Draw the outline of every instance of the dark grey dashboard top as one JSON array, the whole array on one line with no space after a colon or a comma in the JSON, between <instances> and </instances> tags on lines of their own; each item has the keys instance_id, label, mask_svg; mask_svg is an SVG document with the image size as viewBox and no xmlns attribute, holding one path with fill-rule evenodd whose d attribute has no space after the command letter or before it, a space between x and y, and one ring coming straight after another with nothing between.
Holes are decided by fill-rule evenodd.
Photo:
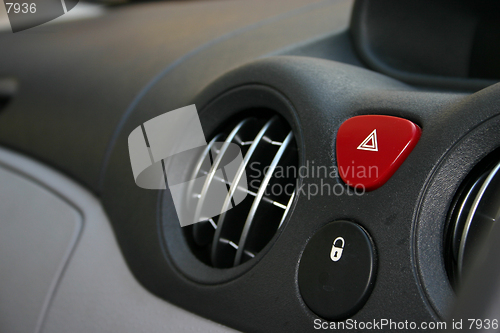
<instances>
[{"instance_id":1,"label":"dark grey dashboard top","mask_svg":"<svg viewBox=\"0 0 500 333\"><path fill-rule=\"evenodd\" d=\"M99 17L55 25L45 25L17 33L6 31L0 34L0 78L15 78L18 82L18 89L10 104L0 114L0 144L32 155L74 177L95 192L99 192L99 184L104 160L110 149L109 145L122 120L151 84L167 76L172 86L165 88L165 99L159 107L165 111L188 104L195 94L216 77L230 69L256 58L293 45L335 33L347 28L352 1L330 1L294 0L290 1L217 1L178 3L149 3L108 9Z\"/></svg>"}]
</instances>

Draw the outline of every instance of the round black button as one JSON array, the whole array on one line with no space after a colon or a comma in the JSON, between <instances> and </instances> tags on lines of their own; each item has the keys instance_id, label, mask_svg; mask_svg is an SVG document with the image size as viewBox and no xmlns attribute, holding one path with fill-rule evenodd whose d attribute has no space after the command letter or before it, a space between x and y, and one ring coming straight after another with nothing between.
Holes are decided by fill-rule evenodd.
<instances>
[{"instance_id":1,"label":"round black button","mask_svg":"<svg viewBox=\"0 0 500 333\"><path fill-rule=\"evenodd\" d=\"M373 287L376 267L376 260L373 242L365 230L360 226L354 223L345 221L337 221L329 224L320 229L309 241L301 257L298 275L298 281L301 295L309 308L319 316L329 320L338 320L347 318L357 312L365 303Z\"/></svg>"}]
</instances>

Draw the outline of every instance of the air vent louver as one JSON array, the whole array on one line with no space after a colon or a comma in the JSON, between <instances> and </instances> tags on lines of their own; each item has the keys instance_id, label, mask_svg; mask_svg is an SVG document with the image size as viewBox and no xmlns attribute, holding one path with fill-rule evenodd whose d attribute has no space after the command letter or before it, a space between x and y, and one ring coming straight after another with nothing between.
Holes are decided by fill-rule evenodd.
<instances>
[{"instance_id":1,"label":"air vent louver","mask_svg":"<svg viewBox=\"0 0 500 333\"><path fill-rule=\"evenodd\" d=\"M462 187L457 197L449 218L449 229L446 242L447 260L446 260L448 272L454 286L457 286L464 274L469 270L474 256L482 243L489 233L494 224L500 216L500 163L497 162L499 158L488 158L474 169L469 178Z\"/></svg>"},{"instance_id":2,"label":"air vent louver","mask_svg":"<svg viewBox=\"0 0 500 333\"><path fill-rule=\"evenodd\" d=\"M222 141L237 144L242 148L243 161L240 170L245 170L248 184L247 196L240 204L216 217L195 224L186 229L186 235L193 251L199 259L209 265L219 268L229 268L243 263L251 259L267 245L282 225L291 207L295 194L298 158L297 149L293 133L287 123L280 116L268 117L269 111L260 116L253 116L231 123L215 135L202 155L193 172L196 178L205 175L210 171L202 168L221 158L225 152L214 143ZM226 182L229 191L225 202L231 201L231 184ZM206 177L208 182L225 181L214 177ZM198 194L198 199L201 204L207 199ZM206 159L210 159L210 163L204 163Z\"/></svg>"}]
</instances>

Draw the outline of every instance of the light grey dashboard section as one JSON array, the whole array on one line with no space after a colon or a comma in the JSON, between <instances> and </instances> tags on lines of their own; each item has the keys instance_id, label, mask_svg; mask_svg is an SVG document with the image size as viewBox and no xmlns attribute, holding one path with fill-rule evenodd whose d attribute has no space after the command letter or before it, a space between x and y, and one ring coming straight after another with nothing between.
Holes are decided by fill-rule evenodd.
<instances>
[{"instance_id":1,"label":"light grey dashboard section","mask_svg":"<svg viewBox=\"0 0 500 333\"><path fill-rule=\"evenodd\" d=\"M236 332L231 329L190 313L166 302L149 293L134 279L120 252L107 218L98 199L79 185L36 161L0 147L0 268L0 332L73 332Z\"/></svg>"},{"instance_id":2,"label":"light grey dashboard section","mask_svg":"<svg viewBox=\"0 0 500 333\"><path fill-rule=\"evenodd\" d=\"M48 189L23 175L6 167L1 163L0 169L0 331L5 332L38 332L45 310L66 262L75 243L83 222L82 215L72 206Z\"/></svg>"}]
</instances>

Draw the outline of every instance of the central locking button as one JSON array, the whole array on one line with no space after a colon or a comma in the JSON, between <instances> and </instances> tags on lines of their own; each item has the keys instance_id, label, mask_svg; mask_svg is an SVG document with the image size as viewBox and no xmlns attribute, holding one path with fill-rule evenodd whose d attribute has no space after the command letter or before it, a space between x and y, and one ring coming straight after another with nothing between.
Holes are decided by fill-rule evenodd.
<instances>
[{"instance_id":1,"label":"central locking button","mask_svg":"<svg viewBox=\"0 0 500 333\"><path fill-rule=\"evenodd\" d=\"M345 221L337 221L329 224L318 230L307 244L300 260L298 275L298 282L301 295L308 307L319 316L329 320L342 320L355 314L366 302L374 285L376 266L376 257L373 243L366 230L356 223Z\"/></svg>"}]
</instances>

